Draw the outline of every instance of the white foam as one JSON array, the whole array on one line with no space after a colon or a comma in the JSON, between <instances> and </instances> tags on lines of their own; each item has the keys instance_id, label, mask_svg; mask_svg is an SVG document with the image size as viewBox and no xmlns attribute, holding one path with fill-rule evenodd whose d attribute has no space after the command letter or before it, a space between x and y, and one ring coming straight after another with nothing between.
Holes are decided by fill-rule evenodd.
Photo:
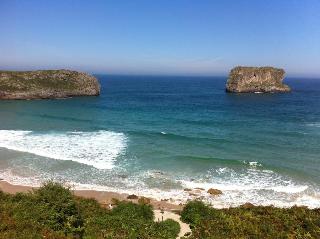
<instances>
[{"instance_id":1,"label":"white foam","mask_svg":"<svg viewBox=\"0 0 320 239\"><path fill-rule=\"evenodd\" d=\"M137 182L131 177L127 188L93 184L86 184L65 180L64 179L63 183L70 186L74 189L81 190L86 190L105 191L132 194L149 197L159 200L165 199L172 203L176 204L185 203L189 200L200 199L210 204L216 208L222 208L238 206L250 201L255 205L273 205L279 207L290 207L295 205L302 206L306 206L310 208L320 208L320 192L318 191L306 192L300 185L288 185L288 188L297 188L292 190L280 190L280 192L276 192L270 187L265 188L263 184L260 184L260 187L256 186L252 187L236 185L217 183L204 183L193 181L182 181L181 179L182 186L193 189L198 188L202 188L206 190L195 190L196 196L193 195L188 192L181 189L162 190L158 188L148 188L142 181ZM17 176L9 170L4 171L0 171L0 177L12 184L19 185L33 186L36 187L46 180L38 176L30 177L25 177ZM216 188L222 190L223 194L213 197L206 192L210 188ZM263 190L269 190L264 193Z\"/></svg>"},{"instance_id":2,"label":"white foam","mask_svg":"<svg viewBox=\"0 0 320 239\"><path fill-rule=\"evenodd\" d=\"M320 208L320 189L314 185L296 181L272 171L250 166L246 169L240 171L226 167L208 170L208 173L199 175L191 179L186 175L179 178L174 174L157 170L148 170L137 173L129 174L128 177L122 178L112 176L107 180L81 180L65 175L62 177L49 173L36 173L31 176L27 174L18 175L16 170L9 168L0 170L0 177L13 184L33 186L38 186L49 179L58 180L73 186L74 189L87 189L99 191L109 191L121 193L135 194L139 196L151 197L160 200L165 199L172 203L178 204L187 202L189 200L199 199L208 203L217 208L221 208L238 206L248 202L258 205L273 205L279 207L290 207L294 205L303 205L312 208ZM214 197L206 192L211 188L222 190L222 194ZM171 182L172 187L162 188L162 182ZM111 173L117 170L110 171L100 171L102 178L105 173ZM185 188L192 189L192 192L184 191ZM150 183L150 179L157 184ZM204 190L196 189L203 188Z\"/></svg>"},{"instance_id":3,"label":"white foam","mask_svg":"<svg viewBox=\"0 0 320 239\"><path fill-rule=\"evenodd\" d=\"M250 167L246 170L240 171L227 168L221 168L209 171L206 177L199 177L198 179L188 180L180 180L182 187L192 189L201 188L206 189L198 196L206 198L204 200L210 203L215 207L223 207L238 206L247 202L250 202L256 205L274 205L280 207L289 207L295 205L304 205L313 208L320 207L320 191L307 183L297 182L287 177L278 174L270 170L264 170L252 165L249 162ZM220 189L224 193L216 197L212 197L205 192L210 188Z\"/></svg>"},{"instance_id":4,"label":"white foam","mask_svg":"<svg viewBox=\"0 0 320 239\"><path fill-rule=\"evenodd\" d=\"M310 123L306 124L307 126L314 127L320 127L320 122L316 122L314 123Z\"/></svg>"},{"instance_id":5,"label":"white foam","mask_svg":"<svg viewBox=\"0 0 320 239\"><path fill-rule=\"evenodd\" d=\"M260 167L263 165L261 163L254 161L243 161L243 163L248 165L252 167Z\"/></svg>"},{"instance_id":6,"label":"white foam","mask_svg":"<svg viewBox=\"0 0 320 239\"><path fill-rule=\"evenodd\" d=\"M261 166L263 166L259 163L254 161L250 162L249 161L249 165L254 167Z\"/></svg>"},{"instance_id":7,"label":"white foam","mask_svg":"<svg viewBox=\"0 0 320 239\"><path fill-rule=\"evenodd\" d=\"M276 192L282 192L290 194L291 193L297 193L302 192L308 189L308 186L304 185L302 186L300 185L296 186L290 185L292 186L277 186L270 188Z\"/></svg>"},{"instance_id":8,"label":"white foam","mask_svg":"<svg viewBox=\"0 0 320 239\"><path fill-rule=\"evenodd\" d=\"M8 130L0 130L0 146L9 149L17 151L26 152L45 157L60 160L69 160L92 166L101 169L110 169L114 167L114 163L117 157L122 154L126 147L126 138L125 134L108 131L84 132L47 132L45 133L28 131Z\"/></svg>"}]
</instances>

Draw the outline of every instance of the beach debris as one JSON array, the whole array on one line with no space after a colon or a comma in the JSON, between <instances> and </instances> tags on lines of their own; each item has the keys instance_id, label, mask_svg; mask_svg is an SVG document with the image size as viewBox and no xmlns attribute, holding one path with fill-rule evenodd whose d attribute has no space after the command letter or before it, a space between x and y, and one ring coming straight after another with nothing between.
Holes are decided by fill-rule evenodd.
<instances>
[{"instance_id":1,"label":"beach debris","mask_svg":"<svg viewBox=\"0 0 320 239\"><path fill-rule=\"evenodd\" d=\"M214 196L222 194L222 191L218 189L211 188L206 192Z\"/></svg>"}]
</instances>

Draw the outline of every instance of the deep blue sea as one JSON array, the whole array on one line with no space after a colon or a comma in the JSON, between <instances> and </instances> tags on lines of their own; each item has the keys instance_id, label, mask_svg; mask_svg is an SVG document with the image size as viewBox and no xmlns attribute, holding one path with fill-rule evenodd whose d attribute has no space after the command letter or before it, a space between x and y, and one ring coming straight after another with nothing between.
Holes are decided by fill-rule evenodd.
<instances>
[{"instance_id":1,"label":"deep blue sea","mask_svg":"<svg viewBox=\"0 0 320 239\"><path fill-rule=\"evenodd\" d=\"M0 101L0 178L16 184L37 185L46 180L53 179L70 184L77 188L126 192L166 199L179 203L195 197L199 197L217 207L238 205L247 202L263 205L290 206L295 204L313 207L320 207L320 79L288 79L284 81L294 89L291 93L279 94L231 94L225 92L225 84L227 77L166 77L144 76L119 76L97 75L101 85L101 95L97 97L84 97L56 100ZM185 188L216 188L224 191L221 196L211 197L204 191L197 196L189 195Z\"/></svg>"}]
</instances>

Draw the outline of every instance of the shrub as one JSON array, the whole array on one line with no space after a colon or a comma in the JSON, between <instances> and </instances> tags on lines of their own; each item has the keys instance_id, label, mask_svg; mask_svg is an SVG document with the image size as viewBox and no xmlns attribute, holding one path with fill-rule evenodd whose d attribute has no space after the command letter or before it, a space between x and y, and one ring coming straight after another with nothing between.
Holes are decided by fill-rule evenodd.
<instances>
[{"instance_id":1,"label":"shrub","mask_svg":"<svg viewBox=\"0 0 320 239\"><path fill-rule=\"evenodd\" d=\"M151 205L143 204L135 204L131 202L125 202L123 201L118 203L116 206L112 211L112 215L116 216L117 215L121 215L126 218L130 220L136 219L145 220L153 220L154 218L154 214Z\"/></svg>"},{"instance_id":2,"label":"shrub","mask_svg":"<svg viewBox=\"0 0 320 239\"><path fill-rule=\"evenodd\" d=\"M37 204L36 211L38 211L37 219L40 224L51 229L55 231L62 231L66 235L71 234L77 237L81 237L83 230L83 220L76 205L75 199L70 190L57 183L49 181L43 185L40 189L36 190L33 195L34 197L34 202Z\"/></svg>"},{"instance_id":3,"label":"shrub","mask_svg":"<svg viewBox=\"0 0 320 239\"><path fill-rule=\"evenodd\" d=\"M154 215L151 205L141 204L134 204L130 202L121 202L117 201L115 208L111 210L102 207L96 200L83 198L74 196L71 191L60 184L49 181L40 188L29 193L19 193L15 195L10 195L0 191L0 239L4 238L31 239L35 238L60 239L83 238L87 239L104 238L118 239L122 238L163 239L176 238L179 232L179 224L171 220L167 220L163 222L159 223L153 221Z\"/></svg>"},{"instance_id":4,"label":"shrub","mask_svg":"<svg viewBox=\"0 0 320 239\"><path fill-rule=\"evenodd\" d=\"M159 232L161 232L162 236L161 238L176 238L176 235L178 235L180 231L180 227L179 223L171 219L168 219L161 222L155 224L156 226L154 227L156 227L154 231Z\"/></svg>"},{"instance_id":5,"label":"shrub","mask_svg":"<svg viewBox=\"0 0 320 239\"><path fill-rule=\"evenodd\" d=\"M181 217L183 221L191 224L192 232L191 238L277 238L320 238L320 209L309 209L305 207L277 208L270 206L265 207L261 206L252 207L248 208L244 207L240 207L224 209L215 209L206 205L201 202L189 202L182 211Z\"/></svg>"},{"instance_id":6,"label":"shrub","mask_svg":"<svg viewBox=\"0 0 320 239\"><path fill-rule=\"evenodd\" d=\"M203 202L199 201L191 201L186 205L181 213L181 220L187 223L192 227L195 225L196 225L207 218L209 214L209 209Z\"/></svg>"}]
</instances>

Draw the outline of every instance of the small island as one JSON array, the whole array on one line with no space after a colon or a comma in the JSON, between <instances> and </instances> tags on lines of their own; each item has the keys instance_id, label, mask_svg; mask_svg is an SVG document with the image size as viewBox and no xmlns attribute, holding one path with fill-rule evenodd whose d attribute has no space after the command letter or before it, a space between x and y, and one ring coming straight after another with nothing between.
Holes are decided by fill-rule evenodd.
<instances>
[{"instance_id":1,"label":"small island","mask_svg":"<svg viewBox=\"0 0 320 239\"><path fill-rule=\"evenodd\" d=\"M100 94L100 84L96 78L88 74L80 72L68 70L39 70L37 71L0 71L0 99L40 99L63 98L74 96L96 96Z\"/></svg>"},{"instance_id":2,"label":"small island","mask_svg":"<svg viewBox=\"0 0 320 239\"><path fill-rule=\"evenodd\" d=\"M286 72L282 69L271 67L245 67L239 66L232 69L229 75L229 78L226 85L226 92L243 93L265 93L286 92L290 92L291 90L289 86L282 83Z\"/></svg>"}]
</instances>

